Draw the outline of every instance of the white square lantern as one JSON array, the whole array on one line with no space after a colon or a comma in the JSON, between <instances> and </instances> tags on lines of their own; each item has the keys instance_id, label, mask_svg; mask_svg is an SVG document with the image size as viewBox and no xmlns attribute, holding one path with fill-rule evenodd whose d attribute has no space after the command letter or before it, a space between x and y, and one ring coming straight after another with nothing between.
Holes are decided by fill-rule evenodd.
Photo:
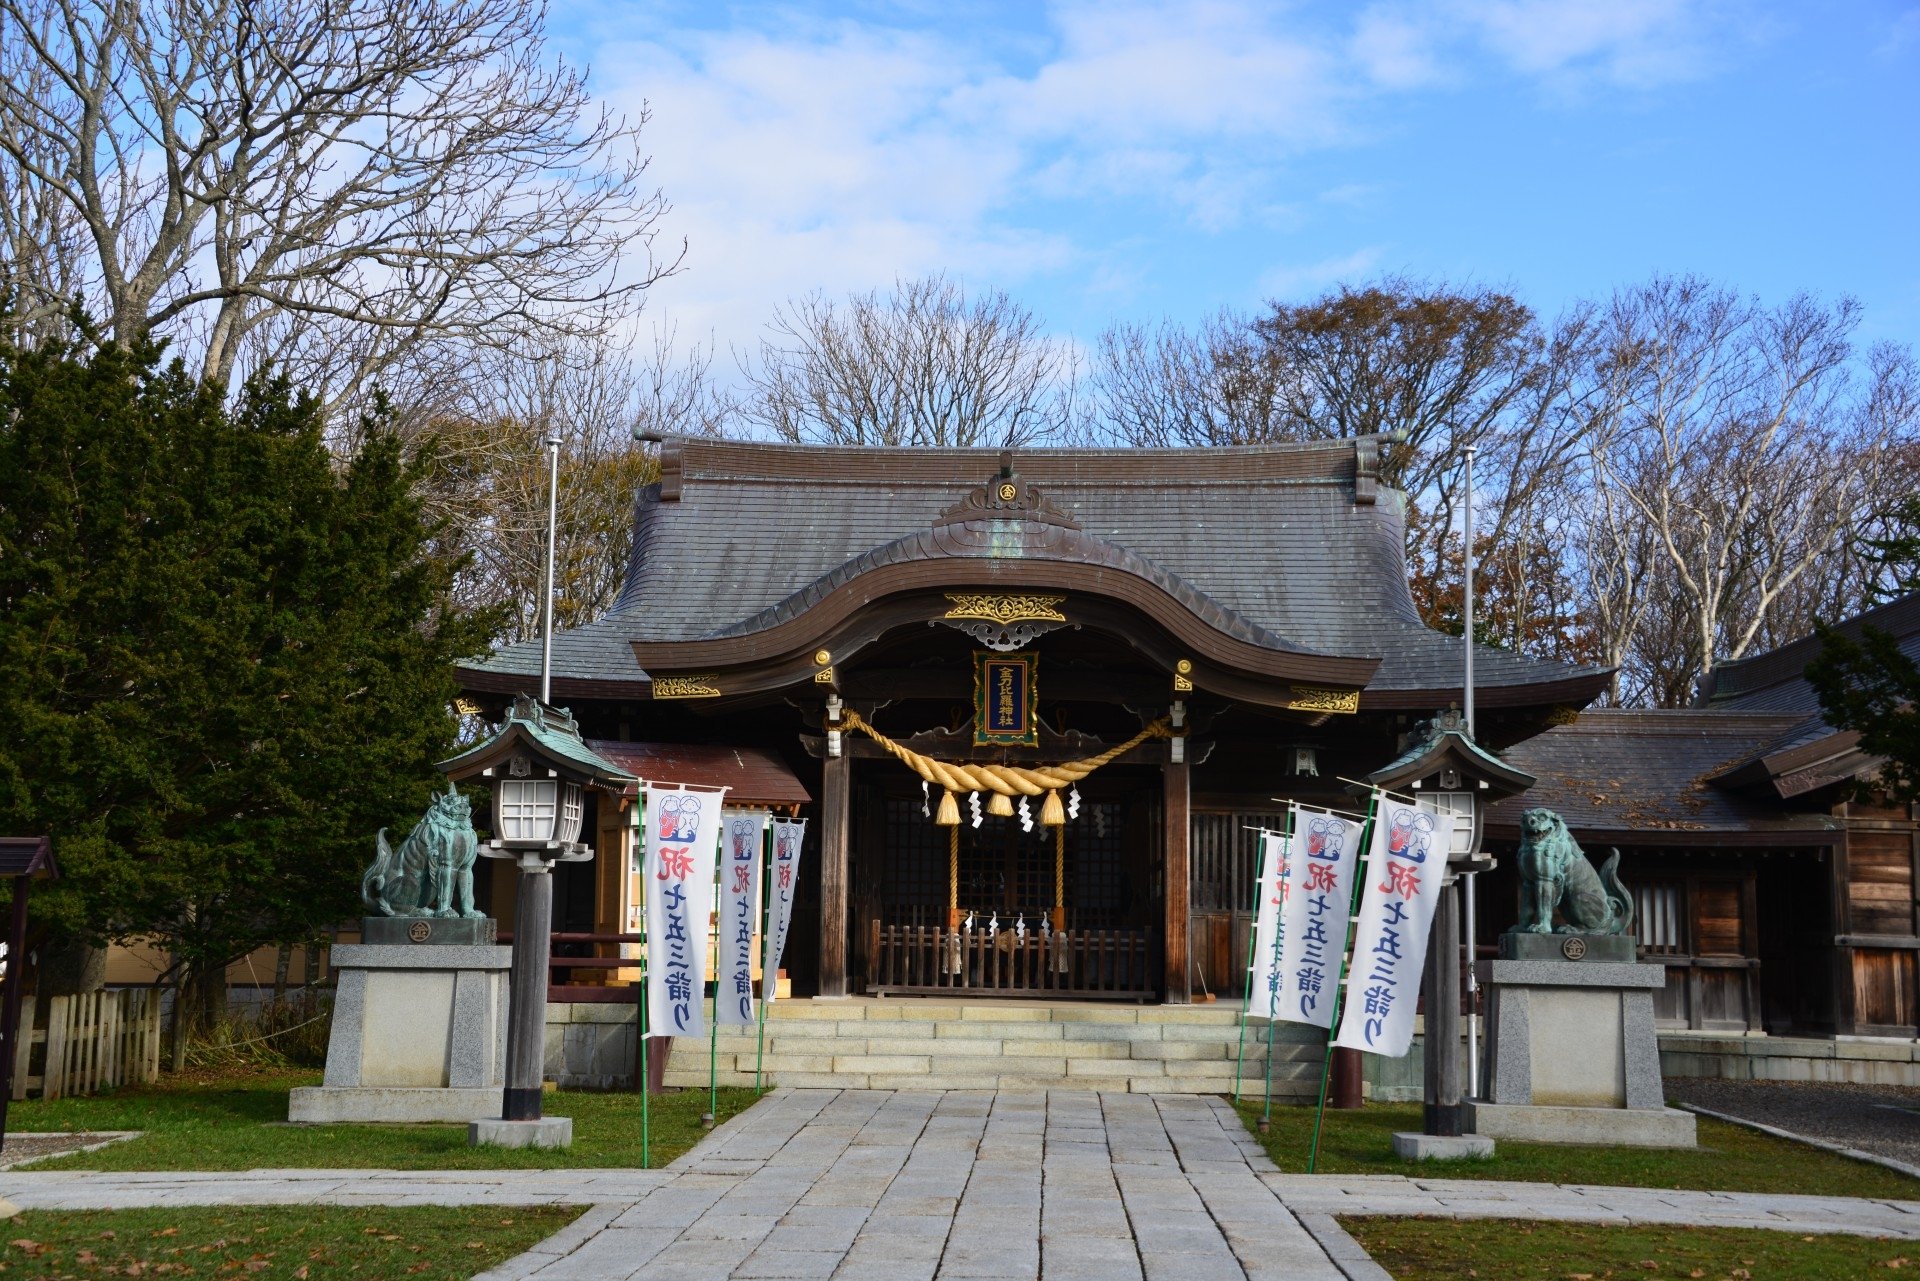
<instances>
[{"instance_id":1,"label":"white square lantern","mask_svg":"<svg viewBox=\"0 0 1920 1281\"><path fill-rule=\"evenodd\" d=\"M492 790L494 831L485 851L492 855L555 861L576 861L588 857L589 847L582 843L588 787L604 792L612 805L639 784L634 776L594 753L580 734L578 726L564 709L548 708L524 697L516 699L500 730L493 737L441 766L454 780L484 779Z\"/></svg>"},{"instance_id":2,"label":"white square lantern","mask_svg":"<svg viewBox=\"0 0 1920 1281\"><path fill-rule=\"evenodd\" d=\"M500 777L495 784L496 837L506 847L537 848L578 844L584 816L584 788L580 783L555 776L546 778Z\"/></svg>"}]
</instances>

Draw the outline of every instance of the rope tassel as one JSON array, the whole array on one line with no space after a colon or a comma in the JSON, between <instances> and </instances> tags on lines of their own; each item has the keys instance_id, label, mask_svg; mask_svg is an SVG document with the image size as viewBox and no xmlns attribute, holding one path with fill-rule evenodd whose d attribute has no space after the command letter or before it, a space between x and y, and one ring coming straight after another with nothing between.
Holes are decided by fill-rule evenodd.
<instances>
[{"instance_id":1,"label":"rope tassel","mask_svg":"<svg viewBox=\"0 0 1920 1281\"><path fill-rule=\"evenodd\" d=\"M1049 789L1041 809L1040 822L1044 827L1064 827L1067 815L1057 790Z\"/></svg>"},{"instance_id":2,"label":"rope tassel","mask_svg":"<svg viewBox=\"0 0 1920 1281\"><path fill-rule=\"evenodd\" d=\"M961 821L956 798L952 791L943 791L935 821L937 826L958 827Z\"/></svg>"}]
</instances>

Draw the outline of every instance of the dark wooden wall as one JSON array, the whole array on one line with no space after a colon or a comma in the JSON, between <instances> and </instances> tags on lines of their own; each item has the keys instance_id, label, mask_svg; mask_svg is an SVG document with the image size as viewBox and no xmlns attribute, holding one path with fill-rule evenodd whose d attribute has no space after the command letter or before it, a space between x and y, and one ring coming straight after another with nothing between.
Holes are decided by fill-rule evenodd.
<instances>
[{"instance_id":1,"label":"dark wooden wall","mask_svg":"<svg viewBox=\"0 0 1920 1281\"><path fill-rule=\"evenodd\" d=\"M1913 807L1877 806L1850 801L1835 809L1845 826L1844 844L1836 850L1835 879L1844 892L1836 896L1837 957L1833 970L1839 1031L1867 1035L1913 1036L1920 1028L1920 992L1916 991L1916 953L1920 951L1920 899L1916 899L1916 864L1920 862L1920 826Z\"/></svg>"}]
</instances>

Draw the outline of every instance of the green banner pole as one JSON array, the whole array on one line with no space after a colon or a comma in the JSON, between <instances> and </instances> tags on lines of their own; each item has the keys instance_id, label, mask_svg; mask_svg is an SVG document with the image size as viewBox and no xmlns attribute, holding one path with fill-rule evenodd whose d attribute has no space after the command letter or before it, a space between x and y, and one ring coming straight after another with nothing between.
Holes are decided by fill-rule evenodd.
<instances>
[{"instance_id":1,"label":"green banner pole","mask_svg":"<svg viewBox=\"0 0 1920 1281\"><path fill-rule=\"evenodd\" d=\"M770 822L763 841L762 876L762 903L763 909L759 952L762 962L762 985L757 1013L757 1039L755 1081L756 1096L764 1092L763 1078L766 1014L769 995L777 985L777 968L771 974L766 967L767 957L766 944L771 935L771 919L773 888L773 834Z\"/></svg>"},{"instance_id":2,"label":"green banner pole","mask_svg":"<svg viewBox=\"0 0 1920 1281\"><path fill-rule=\"evenodd\" d=\"M645 808L646 787L643 781L636 803L639 827L637 856L640 861L642 897L639 933L641 937L641 987L636 1032L639 1039L640 1091L642 1095L642 1169L650 1169L650 1103L651 1083L648 1056L648 1014L651 960L647 937L645 899L647 880L644 854L647 818Z\"/></svg>"},{"instance_id":3,"label":"green banner pole","mask_svg":"<svg viewBox=\"0 0 1920 1281\"><path fill-rule=\"evenodd\" d=\"M709 1108L701 1120L702 1128L711 1129L717 1121L717 1045L718 1025L717 1016L721 984L719 980L721 941L715 928L721 891L726 839L726 824L724 809L715 851L715 866L713 882L713 906L707 927L711 944L711 966L709 976L713 991L710 1014L709 1093Z\"/></svg>"},{"instance_id":4,"label":"green banner pole","mask_svg":"<svg viewBox=\"0 0 1920 1281\"><path fill-rule=\"evenodd\" d=\"M1259 832L1260 854L1257 864L1255 894L1246 968L1243 972L1243 984L1246 988L1240 1021L1236 1072L1233 1098L1237 1105L1241 1100L1247 1023L1254 997L1251 985L1252 964L1257 946L1257 927L1261 904L1261 887L1266 869L1265 830Z\"/></svg>"},{"instance_id":5,"label":"green banner pole","mask_svg":"<svg viewBox=\"0 0 1920 1281\"><path fill-rule=\"evenodd\" d=\"M1361 892L1372 871L1372 835L1380 792L1376 789L1370 794L1366 821L1363 827L1361 856L1355 860L1358 873L1354 881L1349 912L1344 928L1345 935L1336 963L1335 998L1323 1062L1315 1121L1307 1169L1308 1174L1316 1173L1318 1150L1322 1131L1334 1044L1345 1002L1345 980L1347 968L1347 951L1353 940L1353 926L1361 901Z\"/></svg>"},{"instance_id":6,"label":"green banner pole","mask_svg":"<svg viewBox=\"0 0 1920 1281\"><path fill-rule=\"evenodd\" d=\"M1272 1102L1272 1086L1276 1015L1275 1004L1270 995L1268 1013L1266 1057L1264 1078L1265 1096L1264 1109L1259 1128L1262 1134L1270 1128ZM1289 806L1282 848L1282 864L1279 876L1282 884L1286 883L1289 873L1288 868L1298 813L1297 806ZM1276 961L1284 941L1284 911L1277 913L1273 946ZM1286 895L1282 894L1283 908Z\"/></svg>"}]
</instances>

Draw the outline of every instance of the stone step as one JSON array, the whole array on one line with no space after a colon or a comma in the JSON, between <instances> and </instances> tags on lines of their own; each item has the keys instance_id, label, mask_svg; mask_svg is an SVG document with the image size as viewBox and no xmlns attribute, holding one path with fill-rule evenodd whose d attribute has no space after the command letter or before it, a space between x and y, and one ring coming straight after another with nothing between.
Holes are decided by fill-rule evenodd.
<instances>
[{"instance_id":1,"label":"stone step","mask_svg":"<svg viewBox=\"0 0 1920 1281\"><path fill-rule=\"evenodd\" d=\"M766 1082L786 1085L900 1089L1098 1089L1143 1092L1230 1093L1236 1085L1263 1092L1268 1049L1268 1027L1257 1020L1242 1028L1238 1009L1230 1005L1148 1006L1091 1003L988 1001L962 1003L906 998L787 1001L770 1006L764 1029L722 1029L715 1045L715 1070L722 1085L752 1085L757 1062ZM621 1069L631 1052L633 1007L579 1005L555 1008L548 1027L550 1072L559 1046L578 1083ZM1324 1032L1282 1023L1273 1032L1275 1094L1293 1098L1314 1093L1324 1053ZM685 1040L676 1044L666 1079L672 1085L695 1089L708 1083L708 1046Z\"/></svg>"}]
</instances>

